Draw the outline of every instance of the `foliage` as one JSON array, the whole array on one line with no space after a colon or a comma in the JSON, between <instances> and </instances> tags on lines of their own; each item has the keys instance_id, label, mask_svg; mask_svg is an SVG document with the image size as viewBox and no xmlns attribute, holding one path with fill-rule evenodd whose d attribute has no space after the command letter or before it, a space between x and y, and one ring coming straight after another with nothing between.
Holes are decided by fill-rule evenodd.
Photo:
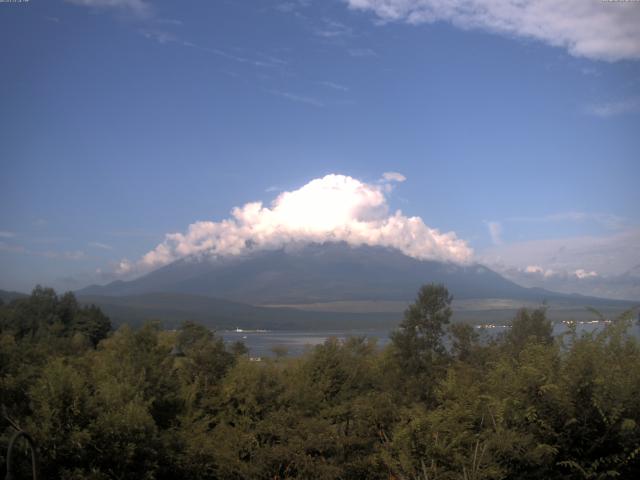
<instances>
[{"instance_id":1,"label":"foliage","mask_svg":"<svg viewBox=\"0 0 640 480\"><path fill-rule=\"evenodd\" d=\"M6 444L15 427L30 431L40 448L43 478L57 479L430 479L559 479L640 478L640 344L627 330L630 322L622 318L596 333L579 335L573 328L562 342L555 340L545 309L519 311L508 334L487 344L471 326L449 322L451 297L442 285L423 286L388 347L382 349L366 338L330 339L300 357L287 357L284 351L272 358L253 363L242 344L227 345L210 330L188 321L177 331L163 331L157 323L109 332L107 319L97 308L78 305L72 294L58 296L51 290L38 287L30 297L0 305L0 398L5 414L0 432L0 463L4 463ZM18 458L17 468L28 469L26 457Z\"/></svg>"},{"instance_id":2,"label":"foliage","mask_svg":"<svg viewBox=\"0 0 640 480\"><path fill-rule=\"evenodd\" d=\"M426 401L434 401L434 386L442 374L446 356L446 351L443 343L444 327L449 324L452 311L450 306L453 299L444 285L431 284L422 286L419 291L415 302L408 307L398 329L391 334L392 345L398 373L412 381L404 383L406 397L416 398Z\"/></svg>"}]
</instances>

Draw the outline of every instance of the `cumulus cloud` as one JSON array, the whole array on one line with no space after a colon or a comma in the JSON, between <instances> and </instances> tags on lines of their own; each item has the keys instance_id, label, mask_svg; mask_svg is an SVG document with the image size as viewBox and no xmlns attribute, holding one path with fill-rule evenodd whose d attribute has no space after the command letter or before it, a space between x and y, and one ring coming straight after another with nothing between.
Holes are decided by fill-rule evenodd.
<instances>
[{"instance_id":1,"label":"cumulus cloud","mask_svg":"<svg viewBox=\"0 0 640 480\"><path fill-rule=\"evenodd\" d=\"M546 269L538 265L529 265L525 268L513 267L493 267L508 278L526 287L539 287L554 291L572 294L576 293L599 297L639 301L640 297L640 264L633 268L618 274L601 275L598 271L581 268L573 270L558 270Z\"/></svg>"},{"instance_id":2,"label":"cumulus cloud","mask_svg":"<svg viewBox=\"0 0 640 480\"><path fill-rule=\"evenodd\" d=\"M575 276L579 279L591 278L596 277L598 276L597 272L593 271L589 271L582 269L578 269L573 272Z\"/></svg>"},{"instance_id":3,"label":"cumulus cloud","mask_svg":"<svg viewBox=\"0 0 640 480\"><path fill-rule=\"evenodd\" d=\"M526 287L540 287L566 293L578 293L603 297L636 300L640 299L640 229L635 228L610 235L546 239L508 244L489 248L479 255L480 261L514 281Z\"/></svg>"},{"instance_id":4,"label":"cumulus cloud","mask_svg":"<svg viewBox=\"0 0 640 480\"><path fill-rule=\"evenodd\" d=\"M129 274L133 271L134 267L134 266L129 260L125 259L123 259L116 265L115 272L117 275L121 275L124 276Z\"/></svg>"},{"instance_id":5,"label":"cumulus cloud","mask_svg":"<svg viewBox=\"0 0 640 480\"><path fill-rule=\"evenodd\" d=\"M549 269L545 269L538 265L528 265L527 267L521 270L524 274L538 276L547 277L551 277L558 274L553 270Z\"/></svg>"},{"instance_id":6,"label":"cumulus cloud","mask_svg":"<svg viewBox=\"0 0 640 480\"><path fill-rule=\"evenodd\" d=\"M383 180L385 180L391 182L402 182L406 181L406 177L402 174L397 172L384 172L382 176Z\"/></svg>"},{"instance_id":7,"label":"cumulus cloud","mask_svg":"<svg viewBox=\"0 0 640 480\"><path fill-rule=\"evenodd\" d=\"M345 175L330 174L313 180L296 190L281 192L268 207L261 202L251 202L232 210L231 217L218 222L210 221L199 221L190 225L185 233L168 233L164 241L136 262L122 260L115 271L123 275L139 273L163 266L180 258L191 256L213 257L244 254L254 250L277 249L293 243L345 242L352 245L375 245L397 248L411 257L465 263L472 259L472 249L452 232L443 233L426 225L420 217L407 217L399 210L390 214L386 196L388 183L369 184ZM395 172L388 172L389 181L400 181L405 177Z\"/></svg>"},{"instance_id":8,"label":"cumulus cloud","mask_svg":"<svg viewBox=\"0 0 640 480\"><path fill-rule=\"evenodd\" d=\"M640 10L636 2L619 2L596 0L567 0L560 2L553 0L450 0L445 2L440 0L343 0L353 9L371 11L384 21L403 21L414 24L444 21L464 29L480 29L496 33L539 40L553 46L565 48L571 55L609 61L640 58Z\"/></svg>"},{"instance_id":9,"label":"cumulus cloud","mask_svg":"<svg viewBox=\"0 0 640 480\"><path fill-rule=\"evenodd\" d=\"M640 229L635 228L608 235L571 237L516 242L488 248L479 255L480 260L489 266L493 266L500 270L513 267L525 268L529 265L540 265L543 269L561 272L574 272L580 269L598 272L604 275L616 275L627 270L630 265L640 264Z\"/></svg>"}]
</instances>

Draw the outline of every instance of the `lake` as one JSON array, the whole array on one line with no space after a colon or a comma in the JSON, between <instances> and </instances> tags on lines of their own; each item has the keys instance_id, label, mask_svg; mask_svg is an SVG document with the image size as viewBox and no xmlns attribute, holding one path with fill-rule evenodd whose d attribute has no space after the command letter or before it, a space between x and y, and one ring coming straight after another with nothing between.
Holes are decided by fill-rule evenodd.
<instances>
[{"instance_id":1,"label":"lake","mask_svg":"<svg viewBox=\"0 0 640 480\"><path fill-rule=\"evenodd\" d=\"M329 338L334 337L341 339L357 336L376 339L378 346L382 347L389 342L390 329L354 329L350 330L291 331L221 331L217 332L228 344L237 341L243 341L248 348L250 357L267 357L274 356L272 349L276 347L284 347L287 351L289 356L299 356L307 350L323 343ZM505 332L509 327L501 325L477 326L476 331L486 338ZM604 322L598 321L577 323L577 333L593 332L604 327ZM568 330L567 324L559 322L554 324L554 335L560 335ZM635 321L629 332L640 339L640 327Z\"/></svg>"}]
</instances>

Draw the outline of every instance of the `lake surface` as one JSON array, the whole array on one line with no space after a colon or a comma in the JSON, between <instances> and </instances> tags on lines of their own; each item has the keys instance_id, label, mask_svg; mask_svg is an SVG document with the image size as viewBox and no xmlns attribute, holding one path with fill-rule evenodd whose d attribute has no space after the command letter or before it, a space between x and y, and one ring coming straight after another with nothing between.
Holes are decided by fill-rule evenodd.
<instances>
[{"instance_id":1,"label":"lake surface","mask_svg":"<svg viewBox=\"0 0 640 480\"><path fill-rule=\"evenodd\" d=\"M289 356L298 356L317 345L324 343L329 338L334 337L342 340L351 337L364 337L375 339L380 348L389 342L390 329L353 329L351 330L292 331L222 331L216 332L222 336L225 342L230 343L241 341L247 346L251 357L269 357L275 355L272 349L276 347L282 347L286 349ZM493 325L489 327L475 327L484 339L497 335L506 331L509 327L501 325ZM577 334L592 332L599 330L605 326L603 321L577 323ZM564 323L554 323L554 335L560 335L568 330L568 326ZM640 327L635 321L628 332L640 339Z\"/></svg>"},{"instance_id":2,"label":"lake surface","mask_svg":"<svg viewBox=\"0 0 640 480\"><path fill-rule=\"evenodd\" d=\"M342 340L351 337L363 336L369 338L375 338L379 346L384 346L389 340L389 330L384 330L330 330L313 332L307 331L247 331L243 332L229 331L216 332L226 341L230 343L242 340L249 349L250 357L263 357L274 356L272 349L276 347L285 347L289 356L299 356L307 350L323 343L329 338L334 337Z\"/></svg>"}]
</instances>

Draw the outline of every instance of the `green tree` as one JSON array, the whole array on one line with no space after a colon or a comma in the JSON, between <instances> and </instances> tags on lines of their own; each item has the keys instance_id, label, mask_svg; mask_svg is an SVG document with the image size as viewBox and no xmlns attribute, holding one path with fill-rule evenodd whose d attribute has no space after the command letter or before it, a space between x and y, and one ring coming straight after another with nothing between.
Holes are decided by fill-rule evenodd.
<instances>
[{"instance_id":1,"label":"green tree","mask_svg":"<svg viewBox=\"0 0 640 480\"><path fill-rule=\"evenodd\" d=\"M510 329L506 336L507 344L515 355L522 350L527 343L536 343L545 345L549 345L553 343L553 325L551 321L547 319L547 311L546 307L542 307L536 309L531 312L525 308L518 311L515 317L512 321Z\"/></svg>"},{"instance_id":2,"label":"green tree","mask_svg":"<svg viewBox=\"0 0 640 480\"><path fill-rule=\"evenodd\" d=\"M244 356L249 354L249 350L245 343L239 340L234 342L233 343L229 349L232 354L237 357L240 356Z\"/></svg>"},{"instance_id":3,"label":"green tree","mask_svg":"<svg viewBox=\"0 0 640 480\"><path fill-rule=\"evenodd\" d=\"M399 370L406 381L407 393L412 396L416 395L423 400L433 400L434 382L441 372L446 358L446 352L443 342L444 328L449 322L452 314L451 305L453 298L443 284L429 284L421 287L414 303L408 307L404 314L404 318L399 327L391 336L394 355Z\"/></svg>"},{"instance_id":4,"label":"green tree","mask_svg":"<svg viewBox=\"0 0 640 480\"><path fill-rule=\"evenodd\" d=\"M109 318L102 312L100 308L94 305L90 305L76 311L71 326L72 331L83 334L91 343L94 347L102 340L106 338L111 329L111 323Z\"/></svg>"},{"instance_id":5,"label":"green tree","mask_svg":"<svg viewBox=\"0 0 640 480\"><path fill-rule=\"evenodd\" d=\"M55 339L70 338L79 333L85 336L94 347L111 332L111 323L108 317L96 306L81 306L72 292L68 292L59 297L53 289L36 286L29 297L16 300L2 308L3 312L0 316L0 331L10 331L18 340L25 338L42 341L50 347L60 347L64 342L56 342Z\"/></svg>"},{"instance_id":6,"label":"green tree","mask_svg":"<svg viewBox=\"0 0 640 480\"><path fill-rule=\"evenodd\" d=\"M473 326L465 323L453 323L449 329L452 342L452 352L456 358L462 361L469 361L474 353L477 349L479 336L475 331Z\"/></svg>"}]
</instances>

